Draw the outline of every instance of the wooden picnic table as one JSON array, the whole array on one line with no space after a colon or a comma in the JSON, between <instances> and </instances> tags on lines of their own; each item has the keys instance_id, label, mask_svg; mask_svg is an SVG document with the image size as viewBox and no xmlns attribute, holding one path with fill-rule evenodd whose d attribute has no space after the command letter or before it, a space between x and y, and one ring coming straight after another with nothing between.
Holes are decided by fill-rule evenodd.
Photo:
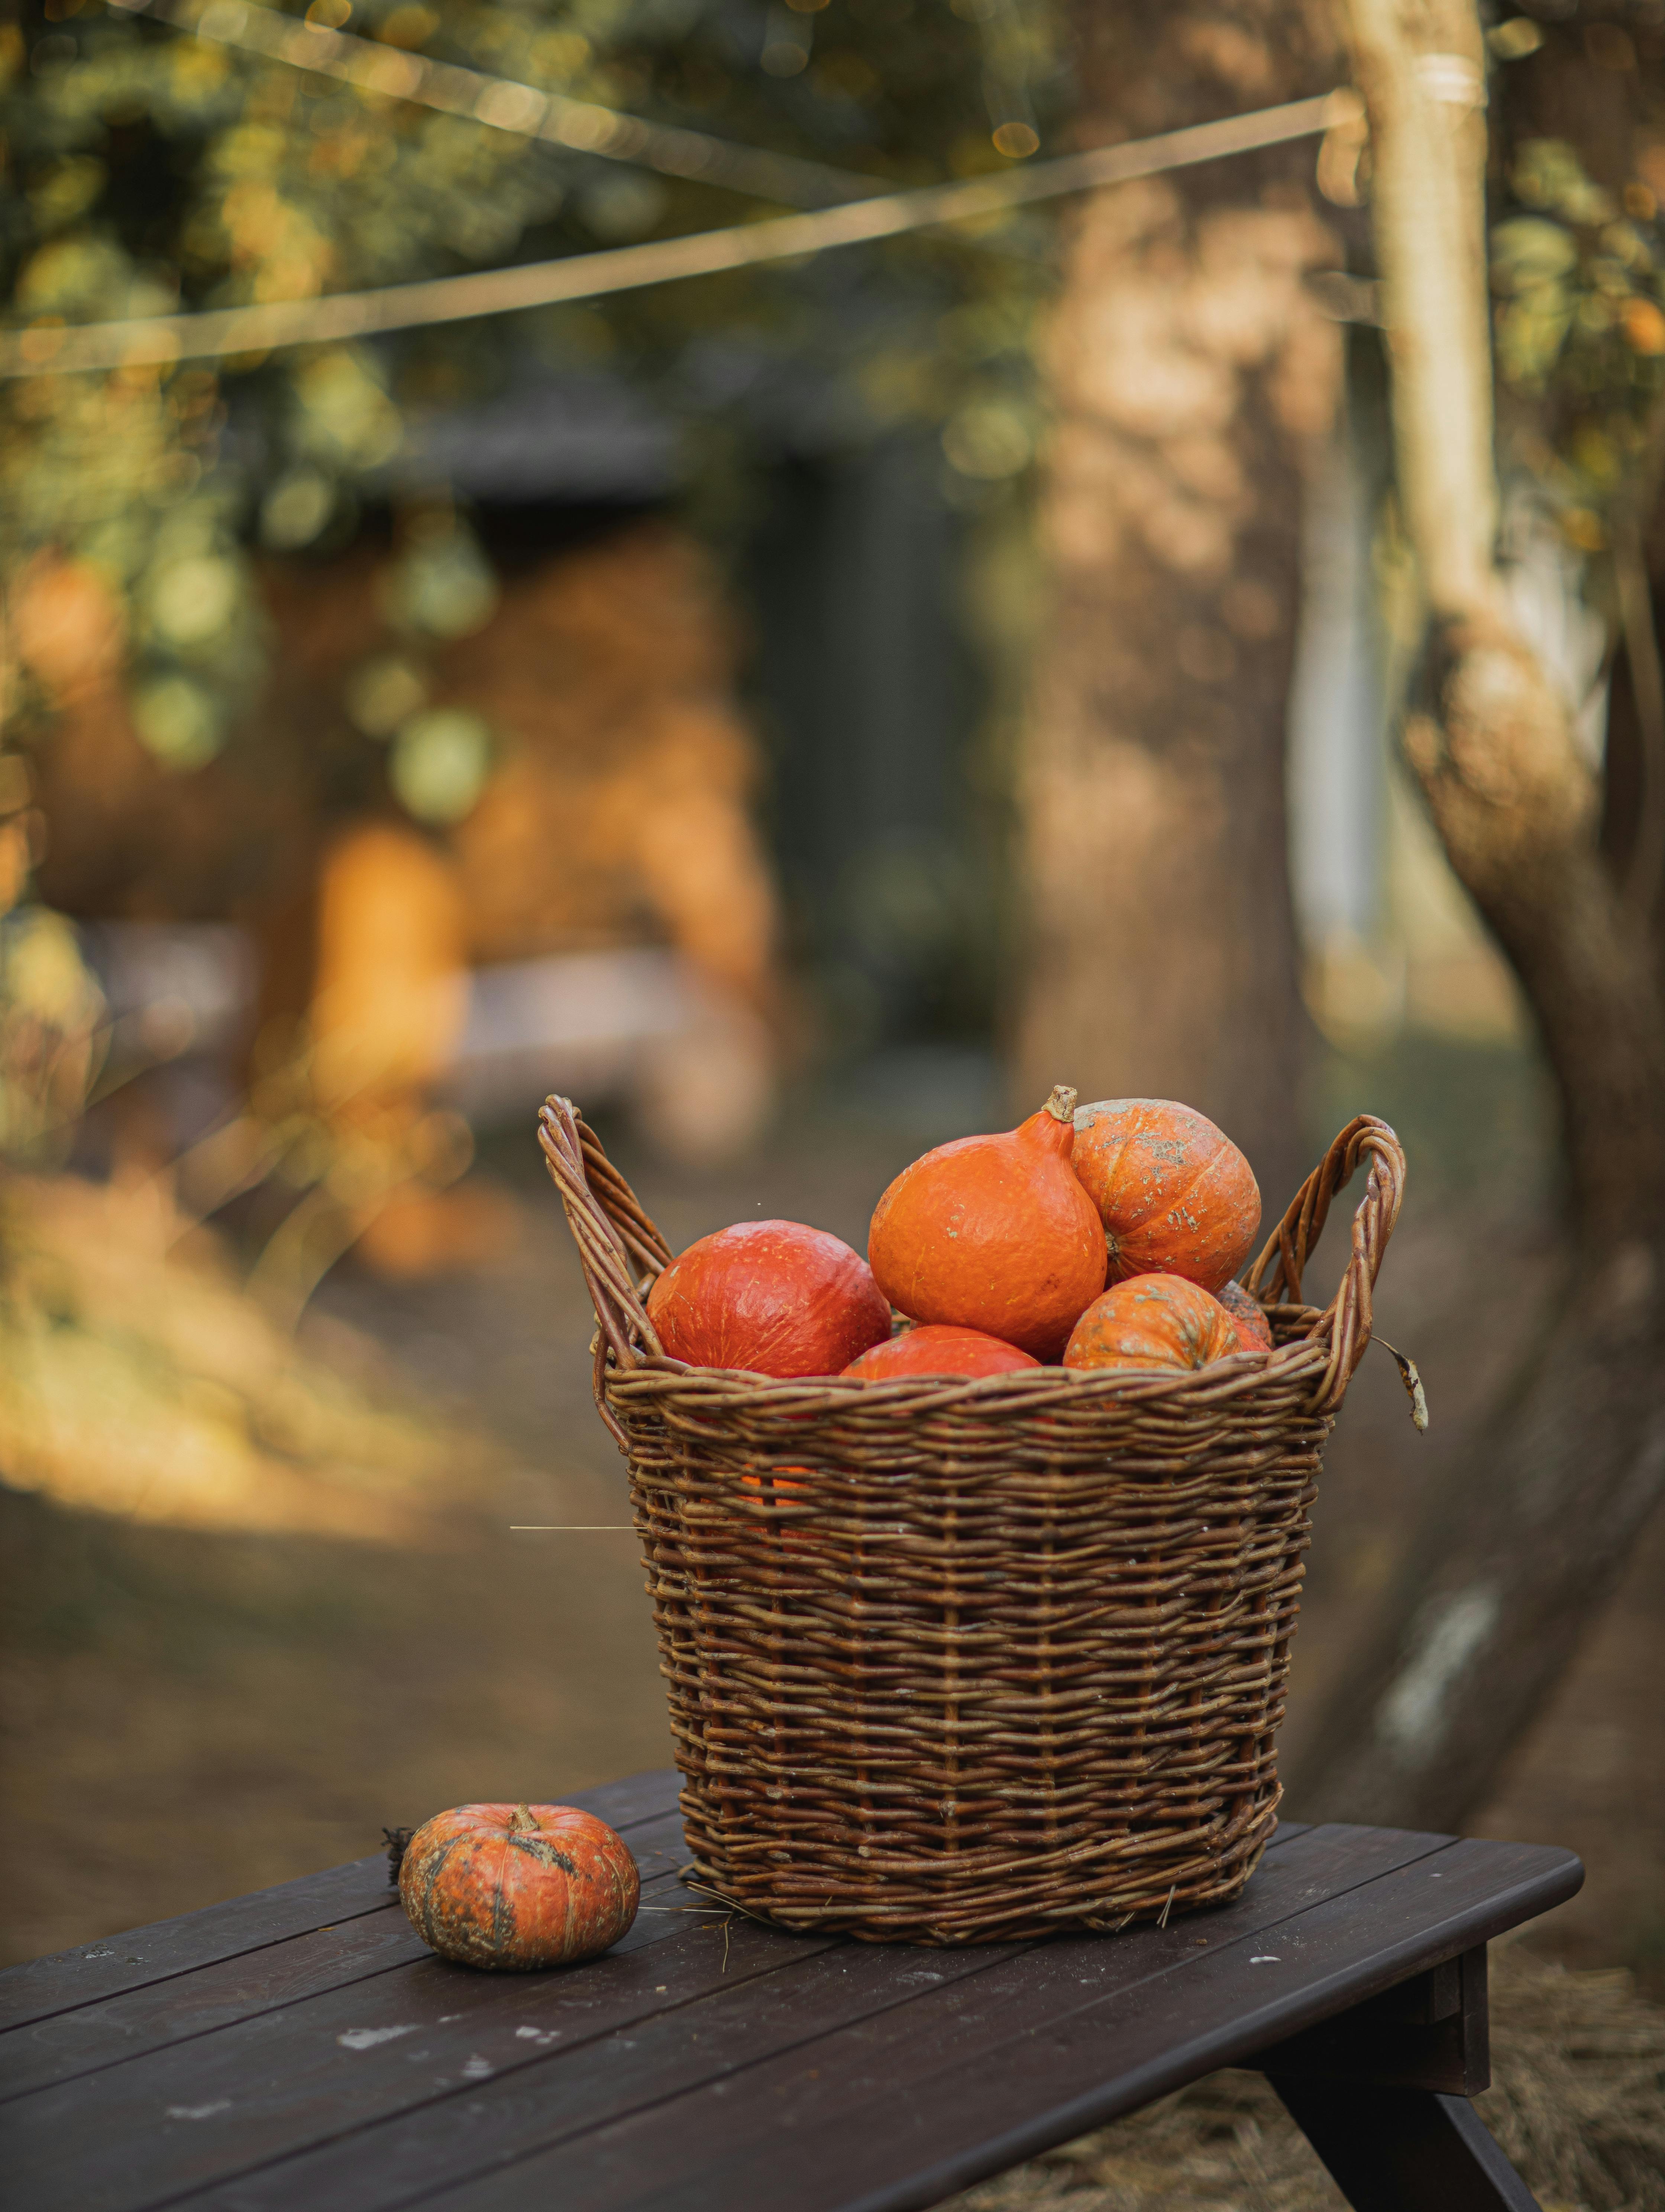
<instances>
[{"instance_id":1,"label":"wooden picnic table","mask_svg":"<svg viewBox=\"0 0 1665 2212\"><path fill-rule=\"evenodd\" d=\"M1534 2202L1467 2102L1486 2081L1486 1942L1573 1895L1583 1869L1565 1850L1365 1827L1285 1823L1239 1901L1158 1927L947 1950L795 1936L709 1905L687 1890L675 1774L645 1774L574 1797L622 1831L642 1867L642 1910L630 1933L604 1958L547 1974L490 1975L441 1962L410 1932L380 1855L0 1973L0 2164L6 2202L34 2212L136 2212L167 2204L200 2212L893 2212L921 2207L1226 2065L1265 2070L1359 2212L1530 2207Z\"/></svg>"}]
</instances>

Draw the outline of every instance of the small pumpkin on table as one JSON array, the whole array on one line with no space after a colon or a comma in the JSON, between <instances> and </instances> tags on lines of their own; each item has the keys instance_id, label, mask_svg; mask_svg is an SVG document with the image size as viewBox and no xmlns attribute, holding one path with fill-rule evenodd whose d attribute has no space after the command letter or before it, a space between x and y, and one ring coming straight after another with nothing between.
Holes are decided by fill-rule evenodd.
<instances>
[{"instance_id":1,"label":"small pumpkin on table","mask_svg":"<svg viewBox=\"0 0 1665 2212\"><path fill-rule=\"evenodd\" d=\"M640 1875L629 1848L607 1824L580 1808L543 1804L478 1803L448 1809L419 1826L405 1847L398 1874L401 1901L415 1930L441 1957L486 1970L528 1971L573 1963L605 1951L629 1930L637 1913Z\"/></svg>"}]
</instances>

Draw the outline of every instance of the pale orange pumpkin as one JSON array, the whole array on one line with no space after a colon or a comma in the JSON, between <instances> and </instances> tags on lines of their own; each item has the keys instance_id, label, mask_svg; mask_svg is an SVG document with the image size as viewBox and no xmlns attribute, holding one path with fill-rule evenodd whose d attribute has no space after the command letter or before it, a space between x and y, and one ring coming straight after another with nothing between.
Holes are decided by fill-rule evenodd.
<instances>
[{"instance_id":1,"label":"pale orange pumpkin","mask_svg":"<svg viewBox=\"0 0 1665 2212\"><path fill-rule=\"evenodd\" d=\"M1071 1370L1121 1369L1181 1372L1194 1370L1240 1349L1236 1320L1215 1297L1183 1277L1152 1273L1113 1285L1095 1300L1079 1320L1064 1353L1063 1364Z\"/></svg>"},{"instance_id":2,"label":"pale orange pumpkin","mask_svg":"<svg viewBox=\"0 0 1665 2212\"><path fill-rule=\"evenodd\" d=\"M568 1963L604 1952L629 1929L641 1896L638 1869L624 1841L603 1821L578 1808L484 1802L453 1808L428 1820L412 1835L399 1867L399 1898L418 1936L446 1959L478 1967L524 1971Z\"/></svg>"},{"instance_id":3,"label":"pale orange pumpkin","mask_svg":"<svg viewBox=\"0 0 1665 2212\"><path fill-rule=\"evenodd\" d=\"M1078 1110L1072 1165L1103 1222L1110 1284L1152 1272L1184 1276L1212 1293L1232 1278L1249 1252L1260 1224L1261 1199L1246 1157L1210 1120L1188 1107L1168 1100L1125 1099L1097 1102Z\"/></svg>"}]
</instances>

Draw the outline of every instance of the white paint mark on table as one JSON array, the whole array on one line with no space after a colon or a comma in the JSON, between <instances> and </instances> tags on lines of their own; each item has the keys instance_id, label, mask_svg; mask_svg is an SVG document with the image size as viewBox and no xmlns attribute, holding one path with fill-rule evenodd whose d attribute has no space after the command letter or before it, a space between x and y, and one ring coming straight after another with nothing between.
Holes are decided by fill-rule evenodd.
<instances>
[{"instance_id":1,"label":"white paint mark on table","mask_svg":"<svg viewBox=\"0 0 1665 2212\"><path fill-rule=\"evenodd\" d=\"M362 2051L417 2031L416 2023L373 2028L357 2028L344 2032L336 2038L338 2045L349 2050Z\"/></svg>"},{"instance_id":2,"label":"white paint mark on table","mask_svg":"<svg viewBox=\"0 0 1665 2212\"><path fill-rule=\"evenodd\" d=\"M465 2063L461 2069L464 2079L476 2081L486 2078L493 2070L491 2062L482 2054L473 2054Z\"/></svg>"},{"instance_id":3,"label":"white paint mark on table","mask_svg":"<svg viewBox=\"0 0 1665 2212\"><path fill-rule=\"evenodd\" d=\"M542 2048L556 2039L561 2032L557 2029L541 2029L535 2026L526 2025L518 2027L515 2032L517 2039L533 2041Z\"/></svg>"},{"instance_id":4,"label":"white paint mark on table","mask_svg":"<svg viewBox=\"0 0 1665 2212\"><path fill-rule=\"evenodd\" d=\"M1277 1963L1281 1961L1281 1954L1255 1954L1250 1957L1249 1963L1254 1964L1265 1963Z\"/></svg>"},{"instance_id":5,"label":"white paint mark on table","mask_svg":"<svg viewBox=\"0 0 1665 2212\"><path fill-rule=\"evenodd\" d=\"M172 2119L198 2121L205 2119L230 2108L231 2100L221 2100L205 2105L195 2106L172 2106L167 2108L167 2117Z\"/></svg>"}]
</instances>

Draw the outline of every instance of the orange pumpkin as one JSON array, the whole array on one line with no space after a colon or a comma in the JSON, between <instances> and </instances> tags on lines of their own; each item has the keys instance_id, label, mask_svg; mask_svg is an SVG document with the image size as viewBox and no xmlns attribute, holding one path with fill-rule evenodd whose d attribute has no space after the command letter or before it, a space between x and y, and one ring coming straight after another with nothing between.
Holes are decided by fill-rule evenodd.
<instances>
[{"instance_id":1,"label":"orange pumpkin","mask_svg":"<svg viewBox=\"0 0 1665 2212\"><path fill-rule=\"evenodd\" d=\"M398 1873L401 1901L418 1936L444 1958L474 1966L523 1971L568 1963L604 1952L629 1929L636 1914L640 1892L639 1871L627 1845L605 1822L576 1808L483 1803L459 1807L438 1814L418 1828L406 1849Z\"/></svg>"},{"instance_id":2,"label":"orange pumpkin","mask_svg":"<svg viewBox=\"0 0 1665 2212\"><path fill-rule=\"evenodd\" d=\"M1237 1329L1240 1348L1246 1351L1273 1350L1274 1341L1267 1313L1257 1299L1236 1281L1228 1281L1213 1294L1231 1316Z\"/></svg>"},{"instance_id":3,"label":"orange pumpkin","mask_svg":"<svg viewBox=\"0 0 1665 2212\"><path fill-rule=\"evenodd\" d=\"M812 1471L807 1465L788 1465L767 1475L743 1474L740 1478L742 1487L772 1503L778 1503L809 1489L812 1481Z\"/></svg>"},{"instance_id":4,"label":"orange pumpkin","mask_svg":"<svg viewBox=\"0 0 1665 2212\"><path fill-rule=\"evenodd\" d=\"M766 1504L776 1506L789 1504L813 1490L814 1472L808 1465L787 1465L765 1476L748 1474L740 1476L741 1486ZM812 1547L818 1532L789 1518L769 1518L744 1523L750 1534L771 1535L782 1547Z\"/></svg>"},{"instance_id":5,"label":"orange pumpkin","mask_svg":"<svg viewBox=\"0 0 1665 2212\"><path fill-rule=\"evenodd\" d=\"M866 1261L832 1234L791 1221L764 1220L737 1224L694 1243L659 1276L648 1295L647 1310L666 1353L696 1366L750 1370L781 1378L836 1375L858 1355L890 1334L891 1312Z\"/></svg>"},{"instance_id":6,"label":"orange pumpkin","mask_svg":"<svg viewBox=\"0 0 1665 2212\"><path fill-rule=\"evenodd\" d=\"M935 1324L915 1328L871 1348L853 1363L845 1374L870 1382L912 1376L983 1376L1037 1368L1042 1363L1010 1343L972 1328Z\"/></svg>"},{"instance_id":7,"label":"orange pumpkin","mask_svg":"<svg viewBox=\"0 0 1665 2212\"><path fill-rule=\"evenodd\" d=\"M1042 1109L1010 1133L957 1139L928 1152L894 1180L879 1200L870 1231L869 1256L879 1289L898 1309L921 1322L972 1328L1018 1346L1039 1359L1055 1358L1080 1312L1105 1285L1105 1241L1095 1208L1071 1170L1075 1091L1060 1085Z\"/></svg>"},{"instance_id":8,"label":"orange pumpkin","mask_svg":"<svg viewBox=\"0 0 1665 2212\"><path fill-rule=\"evenodd\" d=\"M1184 1277L1154 1273L1108 1288L1080 1316L1064 1353L1063 1365L1077 1370L1109 1368L1182 1371L1196 1370L1240 1349L1236 1321L1218 1300Z\"/></svg>"},{"instance_id":9,"label":"orange pumpkin","mask_svg":"<svg viewBox=\"0 0 1665 2212\"><path fill-rule=\"evenodd\" d=\"M1212 1292L1231 1279L1249 1253L1260 1224L1261 1199L1255 1176L1243 1154L1211 1121L1186 1106L1165 1100L1126 1099L1092 1103L1077 1112L1073 1168L1101 1215L1109 1255L1109 1283L1150 1273L1180 1274Z\"/></svg>"}]
</instances>

